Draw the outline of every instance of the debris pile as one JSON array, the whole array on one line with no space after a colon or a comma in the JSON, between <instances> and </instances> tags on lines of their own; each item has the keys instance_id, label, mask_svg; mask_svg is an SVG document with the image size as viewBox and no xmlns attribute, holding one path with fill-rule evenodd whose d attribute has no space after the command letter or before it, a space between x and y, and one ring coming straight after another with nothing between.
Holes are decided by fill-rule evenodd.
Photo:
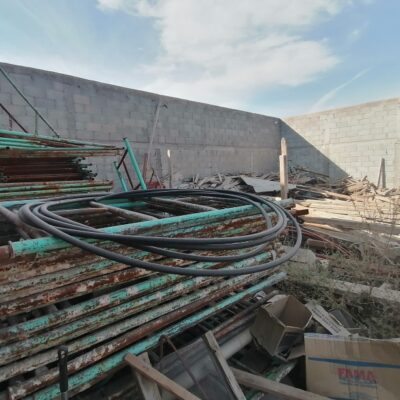
<instances>
[{"instance_id":1,"label":"debris pile","mask_svg":"<svg viewBox=\"0 0 400 400\"><path fill-rule=\"evenodd\" d=\"M328 176L299 167L290 167L289 172L289 185L290 195L296 202L295 213L301 215L303 230L306 235L312 231L316 240L320 239L326 242L339 241L359 244L367 241L379 249L389 248L400 255L400 188L386 189L380 189L366 179L358 180L348 177L332 184L328 183ZM219 173L209 177L194 177L182 183L179 188L218 189L251 192L263 195L274 196L280 192L279 173L269 173L261 175L224 175ZM321 247L321 243L311 241L312 245Z\"/></svg>"}]
</instances>

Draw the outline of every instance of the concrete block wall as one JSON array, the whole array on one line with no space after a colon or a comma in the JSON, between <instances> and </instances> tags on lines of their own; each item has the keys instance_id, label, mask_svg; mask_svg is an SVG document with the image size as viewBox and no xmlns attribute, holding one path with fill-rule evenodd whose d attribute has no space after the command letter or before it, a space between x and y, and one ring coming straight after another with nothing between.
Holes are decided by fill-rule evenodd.
<instances>
[{"instance_id":1,"label":"concrete block wall","mask_svg":"<svg viewBox=\"0 0 400 400\"><path fill-rule=\"evenodd\" d=\"M377 183L381 160L385 158L387 187L400 186L400 98L396 98L348 107L286 118L281 123L281 130L282 136L287 138L289 151L289 159L295 164L302 165L316 171L321 171L327 174L334 180L350 174L358 179L366 176L373 182Z\"/></svg>"},{"instance_id":2,"label":"concrete block wall","mask_svg":"<svg viewBox=\"0 0 400 400\"><path fill-rule=\"evenodd\" d=\"M41 70L7 64L1 64L16 84L33 104L49 121L63 137L121 145L123 137L129 137L140 164L147 149L158 101L161 99L160 113L150 162L160 177L168 172L166 153L170 148L174 172L181 176L204 175L216 173L263 172L277 169L280 138L280 120L276 118L163 96L101 83ZM34 114L4 78L0 75L0 100L27 130L34 131ZM115 179L111 158L93 159L100 177ZM5 114L0 111L0 127L8 130L9 122ZM45 135L50 133L41 122L39 131Z\"/></svg>"},{"instance_id":3,"label":"concrete block wall","mask_svg":"<svg viewBox=\"0 0 400 400\"><path fill-rule=\"evenodd\" d=\"M123 137L129 137L140 164L147 149L158 102L162 104L151 157L151 164L161 178L167 174L167 148L171 151L173 169L177 178L195 175L205 176L218 172L224 173L263 172L276 171L281 137L287 137L291 162L329 175L333 180L348 175L361 178L367 175L373 182L377 181L381 159L385 158L387 186L400 185L400 99L392 99L282 119L276 118L124 88L41 70L7 64L1 64L28 98L44 115L63 137L121 145ZM0 77L0 102L5 105L28 130L34 130L34 114L4 78ZM93 159L94 168L102 178L115 179L111 158ZM0 127L8 129L8 117L0 111ZM39 127L40 133L49 134L42 123Z\"/></svg>"}]
</instances>

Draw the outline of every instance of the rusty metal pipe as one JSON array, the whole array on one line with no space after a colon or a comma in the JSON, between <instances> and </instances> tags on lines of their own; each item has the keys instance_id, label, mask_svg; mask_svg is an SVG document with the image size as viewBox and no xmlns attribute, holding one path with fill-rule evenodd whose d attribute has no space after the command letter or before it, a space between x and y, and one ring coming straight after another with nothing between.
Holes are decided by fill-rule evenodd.
<instances>
[{"instance_id":1,"label":"rusty metal pipe","mask_svg":"<svg viewBox=\"0 0 400 400\"><path fill-rule=\"evenodd\" d=\"M186 289L198 284L211 282L211 278L196 278L180 282L174 285L149 294L145 291L143 296L93 315L71 322L66 327L65 325L40 335L38 334L28 339L0 348L0 366L8 362L61 343L67 332L68 338L72 338L87 332L91 330L94 325L97 328L142 310L149 303L162 301L168 297L173 297L178 295ZM253 258L232 264L232 268L238 269L243 268L268 258L269 254L264 254ZM196 265L195 268L210 268L215 265L209 262L208 265ZM144 284L138 284L137 287L149 288L149 283L144 281ZM251 275L248 279L253 279ZM87 307L83 308L88 311Z\"/></svg>"},{"instance_id":2,"label":"rusty metal pipe","mask_svg":"<svg viewBox=\"0 0 400 400\"><path fill-rule=\"evenodd\" d=\"M284 273L278 273L246 289L232 295L214 305L198 311L210 302L207 298L200 302L193 303L174 312L142 326L128 333L129 339L124 342L124 336L121 337L119 347L108 349L107 344L91 351L89 355L79 357L69 363L68 370L70 375L89 365L95 364L70 377L70 382L75 394L82 390L91 386L111 372L124 364L124 358L127 353L139 354L155 346L162 336L175 336L191 326L224 309L248 296L279 282L286 277ZM16 387L9 387L8 392L10 399L17 400L57 380L58 372L54 370L43 377L27 381ZM35 400L54 399L58 394L57 384L55 384L35 393ZM186 318L160 331L164 327L184 317ZM150 337L138 342L142 338L152 332Z\"/></svg>"},{"instance_id":3,"label":"rusty metal pipe","mask_svg":"<svg viewBox=\"0 0 400 400\"><path fill-rule=\"evenodd\" d=\"M113 207L113 206L100 203L91 200L90 204L91 206L99 208L103 208L108 210L113 213L129 220L138 221L156 220L157 218L154 217L143 213L135 212L137 211L125 210L117 207Z\"/></svg>"},{"instance_id":4,"label":"rusty metal pipe","mask_svg":"<svg viewBox=\"0 0 400 400\"><path fill-rule=\"evenodd\" d=\"M68 342L69 353L72 354L120 335L135 328L158 318L168 313L173 312L193 302L208 298L208 301L213 301L240 288L249 283L260 279L266 275L265 273L257 276L249 277L241 277L223 281L200 290L195 290L210 282L204 281L194 287L189 294L171 302L167 303L168 298L164 300L164 304L157 307L151 310L129 318L83 337L78 338L77 340ZM0 368L0 380L6 380L19 374L28 372L54 361L57 359L57 352L55 348L32 356L21 361L17 361L12 364L6 365Z\"/></svg>"}]
</instances>

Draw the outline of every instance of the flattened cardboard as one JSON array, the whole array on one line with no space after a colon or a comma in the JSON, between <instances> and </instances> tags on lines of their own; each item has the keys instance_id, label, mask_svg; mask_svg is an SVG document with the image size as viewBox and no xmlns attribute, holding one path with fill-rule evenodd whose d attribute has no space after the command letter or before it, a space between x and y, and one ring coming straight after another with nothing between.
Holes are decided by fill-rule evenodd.
<instances>
[{"instance_id":1,"label":"flattened cardboard","mask_svg":"<svg viewBox=\"0 0 400 400\"><path fill-rule=\"evenodd\" d=\"M269 303L259 308L255 321L250 330L257 343L268 352L271 356L275 356L285 361L292 359L291 352L294 351L294 354L299 354L298 351L302 344L304 331L311 319L311 312L300 302L294 296L282 296L271 303Z\"/></svg>"},{"instance_id":2,"label":"flattened cardboard","mask_svg":"<svg viewBox=\"0 0 400 400\"><path fill-rule=\"evenodd\" d=\"M341 336L349 336L352 334L348 330L341 325L338 320L337 320L325 310L322 306L318 304L313 302L308 302L306 306L312 314L314 319L318 322L329 332L334 335Z\"/></svg>"},{"instance_id":3,"label":"flattened cardboard","mask_svg":"<svg viewBox=\"0 0 400 400\"><path fill-rule=\"evenodd\" d=\"M307 389L312 392L335 399L346 400L400 400L400 339L386 340L378 340L356 337L347 337L306 333L305 338Z\"/></svg>"}]
</instances>

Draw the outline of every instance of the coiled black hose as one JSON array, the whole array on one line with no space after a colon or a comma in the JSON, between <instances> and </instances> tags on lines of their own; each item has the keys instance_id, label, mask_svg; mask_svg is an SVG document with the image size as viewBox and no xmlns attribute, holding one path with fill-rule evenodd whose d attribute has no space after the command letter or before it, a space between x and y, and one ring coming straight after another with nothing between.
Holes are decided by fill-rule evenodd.
<instances>
[{"instance_id":1,"label":"coiled black hose","mask_svg":"<svg viewBox=\"0 0 400 400\"><path fill-rule=\"evenodd\" d=\"M120 263L149 270L163 273L193 276L234 276L259 272L275 267L288 260L297 252L301 243L301 229L293 216L277 204L252 194L235 192L226 190L196 190L174 189L158 189L134 191L108 195L100 197L85 195L78 197L56 199L35 203L26 204L18 211L22 220L31 225L84 250ZM127 199L131 201L150 200L154 197L181 197L184 196L196 196L217 198L256 207L264 219L266 228L259 232L240 236L212 238L184 238L122 234L110 234L58 215L52 209L65 207L72 203L88 204L92 201L99 202L112 199ZM80 239L81 238L115 242L127 246L172 258L205 262L235 262L253 257L265 251L266 245L275 240L287 226L288 220L294 226L296 234L296 242L289 252L268 262L248 267L233 269L226 268L216 269L199 269L174 267L137 259L102 248L95 244ZM189 253L194 250L219 251L227 250L236 252L232 255L214 256ZM269 214L271 212L276 215L276 222L273 224ZM242 249L251 249L243 253Z\"/></svg>"}]
</instances>

